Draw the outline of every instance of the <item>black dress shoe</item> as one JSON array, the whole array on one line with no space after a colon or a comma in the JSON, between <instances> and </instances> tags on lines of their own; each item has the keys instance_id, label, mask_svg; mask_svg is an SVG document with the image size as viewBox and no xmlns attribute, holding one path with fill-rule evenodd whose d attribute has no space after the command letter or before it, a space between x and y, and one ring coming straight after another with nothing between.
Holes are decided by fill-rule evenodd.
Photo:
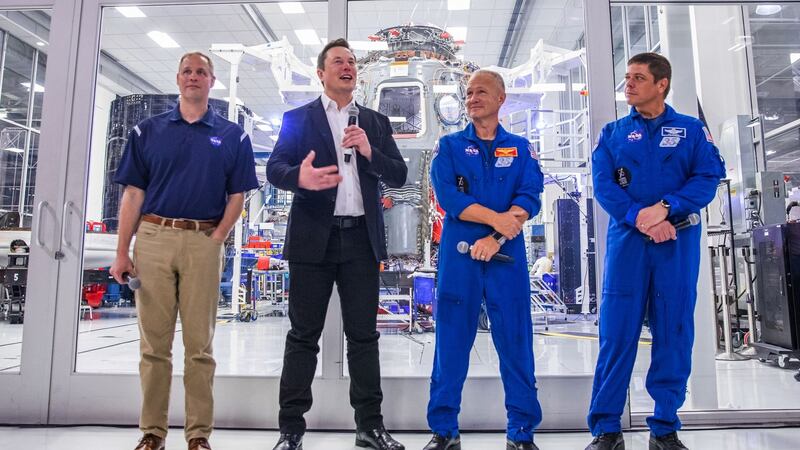
<instances>
[{"instance_id":1,"label":"black dress shoe","mask_svg":"<svg viewBox=\"0 0 800 450\"><path fill-rule=\"evenodd\" d=\"M649 450L689 450L678 438L677 431L663 436L655 437L651 432L649 442Z\"/></svg>"},{"instance_id":2,"label":"black dress shoe","mask_svg":"<svg viewBox=\"0 0 800 450\"><path fill-rule=\"evenodd\" d=\"M625 446L623 436L621 432L614 433L606 433L596 436L585 450L624 450Z\"/></svg>"},{"instance_id":3,"label":"black dress shoe","mask_svg":"<svg viewBox=\"0 0 800 450\"><path fill-rule=\"evenodd\" d=\"M430 441L422 450L461 450L460 440L460 436L455 436L449 438L438 434L434 434Z\"/></svg>"},{"instance_id":4,"label":"black dress shoe","mask_svg":"<svg viewBox=\"0 0 800 450\"><path fill-rule=\"evenodd\" d=\"M506 450L540 450L533 442L521 442L513 441L507 438L507 443Z\"/></svg>"},{"instance_id":5,"label":"black dress shoe","mask_svg":"<svg viewBox=\"0 0 800 450\"><path fill-rule=\"evenodd\" d=\"M405 450L404 446L392 438L392 436L382 427L367 431L359 430L356 434L355 445L359 447L370 448L377 450Z\"/></svg>"},{"instance_id":6,"label":"black dress shoe","mask_svg":"<svg viewBox=\"0 0 800 450\"><path fill-rule=\"evenodd\" d=\"M277 443L272 450L302 450L303 448L302 442L303 436L302 434L281 433L280 437Z\"/></svg>"}]
</instances>

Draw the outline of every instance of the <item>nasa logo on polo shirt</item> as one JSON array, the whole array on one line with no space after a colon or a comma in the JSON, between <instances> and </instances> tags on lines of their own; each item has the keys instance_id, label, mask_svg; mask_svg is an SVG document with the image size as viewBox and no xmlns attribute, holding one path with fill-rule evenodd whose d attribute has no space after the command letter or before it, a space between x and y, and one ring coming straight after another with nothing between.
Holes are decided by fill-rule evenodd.
<instances>
[{"instance_id":1,"label":"nasa logo on polo shirt","mask_svg":"<svg viewBox=\"0 0 800 450\"><path fill-rule=\"evenodd\" d=\"M465 155L470 156L478 156L480 152L479 148L474 145L470 145L464 149L465 153Z\"/></svg>"},{"instance_id":2,"label":"nasa logo on polo shirt","mask_svg":"<svg viewBox=\"0 0 800 450\"><path fill-rule=\"evenodd\" d=\"M216 136L211 136L209 139L211 145L215 147L219 147L222 143L222 139L220 137Z\"/></svg>"},{"instance_id":3,"label":"nasa logo on polo shirt","mask_svg":"<svg viewBox=\"0 0 800 450\"><path fill-rule=\"evenodd\" d=\"M639 130L635 130L628 134L627 138L628 142L637 142L641 140L643 136L642 132Z\"/></svg>"}]
</instances>

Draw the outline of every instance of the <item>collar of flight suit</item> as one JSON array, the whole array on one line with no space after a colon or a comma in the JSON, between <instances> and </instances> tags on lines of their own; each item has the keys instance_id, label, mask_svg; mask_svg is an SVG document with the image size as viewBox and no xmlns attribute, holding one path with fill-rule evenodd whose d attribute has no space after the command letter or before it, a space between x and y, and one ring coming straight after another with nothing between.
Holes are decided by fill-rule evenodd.
<instances>
[{"instance_id":1,"label":"collar of flight suit","mask_svg":"<svg viewBox=\"0 0 800 450\"><path fill-rule=\"evenodd\" d=\"M475 127L471 121L463 131L462 135L467 139L477 144L481 143L483 140L477 136ZM495 147L501 145L510 136L512 136L512 134L508 132L498 123L494 140ZM520 149L519 151L526 150L524 149Z\"/></svg>"}]
</instances>

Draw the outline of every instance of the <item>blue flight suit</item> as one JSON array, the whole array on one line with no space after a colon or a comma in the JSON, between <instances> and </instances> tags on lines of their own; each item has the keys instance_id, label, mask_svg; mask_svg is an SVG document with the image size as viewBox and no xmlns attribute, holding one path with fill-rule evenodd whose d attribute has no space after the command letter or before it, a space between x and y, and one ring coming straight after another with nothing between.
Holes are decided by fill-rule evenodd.
<instances>
[{"instance_id":1,"label":"blue flight suit","mask_svg":"<svg viewBox=\"0 0 800 450\"><path fill-rule=\"evenodd\" d=\"M599 322L600 347L588 420L593 435L619 431L643 321L647 313L652 340L651 362L646 381L647 390L655 401L654 414L646 420L652 433L659 437L681 429L677 411L684 402L687 380L691 371L691 353L694 337L693 315L700 258L701 226L694 226L678 231L678 238L658 244L648 240L636 228L635 220L640 210L664 199L671 205L668 218L673 223L683 220L691 213L698 213L714 198L720 179L725 176L724 164L709 132L698 119L679 114L667 104L665 112L655 119L645 120L633 107L629 115L604 127L592 156L592 172L596 199L610 216L605 263L605 276Z\"/></svg>"},{"instance_id":2,"label":"blue flight suit","mask_svg":"<svg viewBox=\"0 0 800 450\"><path fill-rule=\"evenodd\" d=\"M438 201L446 213L439 253L435 353L428 409L428 423L434 433L449 437L457 435L462 388L467 375L470 352L476 335L482 300L486 302L493 340L499 356L508 420L507 436L514 441L532 441L534 428L541 422L541 410L535 385L529 279L523 234L503 244L499 252L514 257L515 263L481 262L457 251L458 242L465 241L470 245L493 232L492 228L486 225L460 220L459 216L469 205L478 204L498 212L506 212L513 204L521 207L532 217L538 214L541 204L540 195L543 190L543 177L537 160L526 139L507 132L499 125L491 148L476 136L474 127L471 123L465 130L442 137L431 167L431 180Z\"/></svg>"}]
</instances>

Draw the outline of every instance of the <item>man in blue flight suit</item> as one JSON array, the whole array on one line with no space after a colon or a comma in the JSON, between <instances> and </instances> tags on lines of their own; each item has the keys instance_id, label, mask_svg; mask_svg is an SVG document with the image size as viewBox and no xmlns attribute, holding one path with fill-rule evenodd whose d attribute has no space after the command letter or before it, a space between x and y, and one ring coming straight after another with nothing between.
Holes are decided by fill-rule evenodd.
<instances>
[{"instance_id":1,"label":"man in blue flight suit","mask_svg":"<svg viewBox=\"0 0 800 450\"><path fill-rule=\"evenodd\" d=\"M667 59L655 53L643 53L628 60L625 95L632 108L628 116L607 125L602 131L592 158L592 171L596 199L610 216L603 293L599 322L600 347L588 420L594 439L586 450L624 450L620 418L623 411L644 317L647 316L652 337L651 363L645 385L655 402L654 414L647 419L650 430L649 450L686 449L676 435L681 423L676 412L684 402L687 380L691 370L691 353L694 336L693 315L700 258L701 226L679 230L673 225L686 219L689 214L697 213L713 199L720 179L725 176L724 164L708 130L698 119L676 113L665 101L671 82L671 66Z\"/></svg>"},{"instance_id":2,"label":"man in blue flight suit","mask_svg":"<svg viewBox=\"0 0 800 450\"><path fill-rule=\"evenodd\" d=\"M504 83L500 74L480 69L471 76L467 89L466 108L472 122L465 130L441 138L431 169L431 178L437 199L446 213L439 255L438 303L436 317L436 345L428 411L428 423L434 435L424 450L457 450L461 449L458 426L462 387L467 375L470 351L475 339L482 300L486 302L493 340L499 356L501 376L504 384L507 415L507 450L534 450L533 433L542 416L537 396L532 345L532 325L530 313L530 289L524 241L520 234L522 223L539 213L543 179L537 159L527 140L504 130L499 123L498 112L505 99ZM508 240L502 246L503 253L514 258L514 263L491 261L501 248L500 240ZM460 241L472 245L469 255L458 252Z\"/></svg>"}]
</instances>

